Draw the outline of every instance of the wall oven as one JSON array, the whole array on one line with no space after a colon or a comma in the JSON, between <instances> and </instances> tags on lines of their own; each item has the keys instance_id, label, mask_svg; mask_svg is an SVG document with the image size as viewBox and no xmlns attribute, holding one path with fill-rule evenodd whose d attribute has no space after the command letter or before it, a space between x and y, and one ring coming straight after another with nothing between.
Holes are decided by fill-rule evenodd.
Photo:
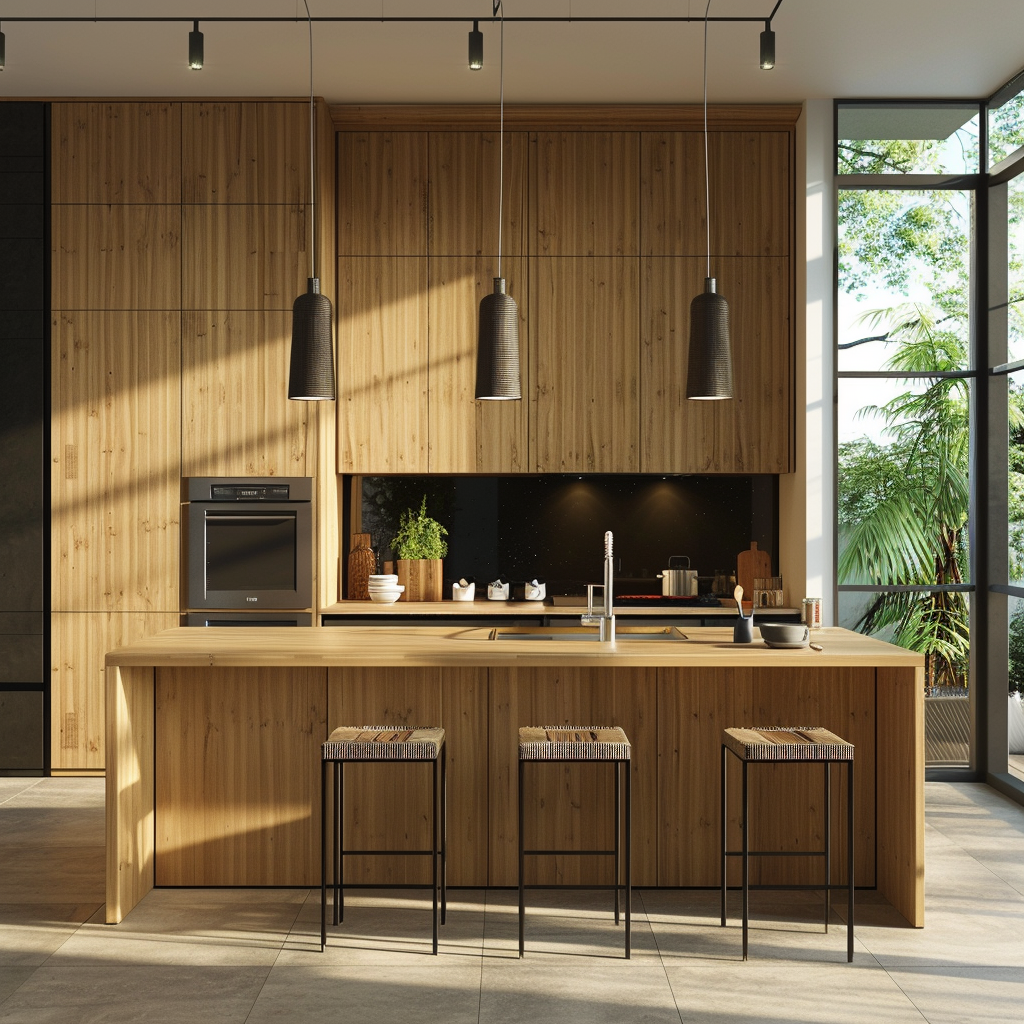
<instances>
[{"instance_id":1,"label":"wall oven","mask_svg":"<svg viewBox=\"0 0 1024 1024\"><path fill-rule=\"evenodd\" d=\"M186 612L220 610L238 613L312 608L312 480L308 478L241 478L190 478L186 480L187 514L185 591L187 595ZM211 617L186 617L186 621L214 625Z\"/></svg>"}]
</instances>

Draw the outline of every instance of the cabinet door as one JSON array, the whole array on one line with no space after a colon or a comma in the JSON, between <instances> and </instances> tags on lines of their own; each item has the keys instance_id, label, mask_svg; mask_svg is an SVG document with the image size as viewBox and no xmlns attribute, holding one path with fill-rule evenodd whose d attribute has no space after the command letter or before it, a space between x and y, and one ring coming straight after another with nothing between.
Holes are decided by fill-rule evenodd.
<instances>
[{"instance_id":1,"label":"cabinet door","mask_svg":"<svg viewBox=\"0 0 1024 1024\"><path fill-rule=\"evenodd\" d=\"M784 256L790 252L792 189L790 177L790 132L738 132L716 131L709 135L708 158L711 222L711 253L720 256ZM641 252L646 255L707 255L704 140L701 132L643 132L640 146Z\"/></svg>"},{"instance_id":2,"label":"cabinet door","mask_svg":"<svg viewBox=\"0 0 1024 1024\"><path fill-rule=\"evenodd\" d=\"M425 255L427 251L426 183L427 177L427 132L338 132L337 137L337 251L339 255Z\"/></svg>"},{"instance_id":3,"label":"cabinet door","mask_svg":"<svg viewBox=\"0 0 1024 1024\"><path fill-rule=\"evenodd\" d=\"M685 397L688 362L690 301L703 290L707 264L703 258L652 257L643 259L643 327L641 364L642 430L641 472L650 473L784 473L793 470L793 349L789 312L791 305L788 258L718 258L711 263L719 291L729 303L735 398L722 401L690 401Z\"/></svg>"},{"instance_id":4,"label":"cabinet door","mask_svg":"<svg viewBox=\"0 0 1024 1024\"><path fill-rule=\"evenodd\" d=\"M492 473L529 472L530 462L527 447L529 403L529 363L526 259L506 259L503 264L508 290L519 306L522 401L475 401L478 312L481 298L493 290L494 258L432 258L429 262L429 344L430 358L428 427L430 472L471 472Z\"/></svg>"},{"instance_id":5,"label":"cabinet door","mask_svg":"<svg viewBox=\"0 0 1024 1024\"><path fill-rule=\"evenodd\" d=\"M531 416L538 472L637 472L639 468L639 346L638 267L636 259L606 258L537 258L531 271L531 368L534 409Z\"/></svg>"},{"instance_id":6,"label":"cabinet door","mask_svg":"<svg viewBox=\"0 0 1024 1024\"><path fill-rule=\"evenodd\" d=\"M286 401L291 339L291 315L283 311L184 313L182 332L182 476L307 476L307 428L313 403Z\"/></svg>"},{"instance_id":7,"label":"cabinet door","mask_svg":"<svg viewBox=\"0 0 1024 1024\"><path fill-rule=\"evenodd\" d=\"M336 313L338 325L338 473L427 473L427 261L425 257L341 257L338 262L339 303Z\"/></svg>"},{"instance_id":8,"label":"cabinet door","mask_svg":"<svg viewBox=\"0 0 1024 1024\"><path fill-rule=\"evenodd\" d=\"M52 607L59 610L177 611L180 490L180 315L176 312L73 312L54 315L52 337L51 517Z\"/></svg>"}]
</instances>

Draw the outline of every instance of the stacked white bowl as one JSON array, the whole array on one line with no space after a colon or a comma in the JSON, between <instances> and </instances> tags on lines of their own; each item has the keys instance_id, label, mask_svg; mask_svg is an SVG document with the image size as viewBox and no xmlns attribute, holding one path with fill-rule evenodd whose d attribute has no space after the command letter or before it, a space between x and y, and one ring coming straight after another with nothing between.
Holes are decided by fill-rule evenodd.
<instances>
[{"instance_id":1,"label":"stacked white bowl","mask_svg":"<svg viewBox=\"0 0 1024 1024\"><path fill-rule=\"evenodd\" d=\"M399 585L397 574L370 574L368 582L369 598L376 603L396 603L404 591L404 586Z\"/></svg>"}]
</instances>

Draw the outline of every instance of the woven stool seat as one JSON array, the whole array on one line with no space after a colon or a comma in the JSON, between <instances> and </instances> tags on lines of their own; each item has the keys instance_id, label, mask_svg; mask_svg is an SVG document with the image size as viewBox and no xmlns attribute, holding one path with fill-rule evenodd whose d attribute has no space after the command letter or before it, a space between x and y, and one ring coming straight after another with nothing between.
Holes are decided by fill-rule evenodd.
<instances>
[{"instance_id":1,"label":"woven stool seat","mask_svg":"<svg viewBox=\"0 0 1024 1024\"><path fill-rule=\"evenodd\" d=\"M519 729L519 760L589 761L594 760L622 761L630 759L630 743L622 728L585 726L581 727L524 727Z\"/></svg>"},{"instance_id":2,"label":"woven stool seat","mask_svg":"<svg viewBox=\"0 0 1024 1024\"><path fill-rule=\"evenodd\" d=\"M723 734L723 743L742 760L753 761L852 761L854 756L854 746L830 731L821 727L798 728L769 727L765 728L727 728Z\"/></svg>"},{"instance_id":3,"label":"woven stool seat","mask_svg":"<svg viewBox=\"0 0 1024 1024\"><path fill-rule=\"evenodd\" d=\"M382 726L361 726L357 727L340 727L334 730L322 745L322 757L326 760L357 760L380 761L405 760L431 760L437 758L445 739L444 729L439 727L415 728L405 728Z\"/></svg>"}]
</instances>

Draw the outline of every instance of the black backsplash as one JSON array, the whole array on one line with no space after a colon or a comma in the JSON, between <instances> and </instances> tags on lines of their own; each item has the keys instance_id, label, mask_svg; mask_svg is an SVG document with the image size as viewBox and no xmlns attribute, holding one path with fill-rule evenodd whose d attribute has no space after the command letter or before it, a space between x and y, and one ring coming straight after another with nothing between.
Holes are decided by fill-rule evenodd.
<instances>
[{"instance_id":1,"label":"black backsplash","mask_svg":"<svg viewBox=\"0 0 1024 1024\"><path fill-rule=\"evenodd\" d=\"M549 594L584 592L586 583L601 580L604 532L611 529L615 536L617 590L620 594L661 592L655 575L667 566L671 555L687 555L701 576L712 577L716 570L735 572L737 554L753 541L771 554L776 572L778 540L778 484L775 475L711 476L550 475L479 478L475 476L363 477L362 524L381 560L392 558L390 544L403 509L417 508L426 494L428 513L448 529L449 553L445 560L445 583L473 576L481 585L501 575L510 580L546 579Z\"/></svg>"}]
</instances>

